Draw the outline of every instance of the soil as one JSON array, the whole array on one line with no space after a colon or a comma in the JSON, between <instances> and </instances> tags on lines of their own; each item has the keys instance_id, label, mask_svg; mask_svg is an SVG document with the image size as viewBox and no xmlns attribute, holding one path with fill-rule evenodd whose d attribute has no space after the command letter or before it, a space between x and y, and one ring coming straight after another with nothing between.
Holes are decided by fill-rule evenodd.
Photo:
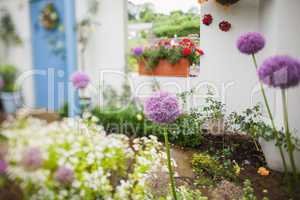
<instances>
[{"instance_id":1,"label":"soil","mask_svg":"<svg viewBox=\"0 0 300 200\"><path fill-rule=\"evenodd\" d=\"M19 186L14 183L10 181L8 181L4 186L0 188L0 200L22 200L23 198L23 194Z\"/></svg>"},{"instance_id":2,"label":"soil","mask_svg":"<svg viewBox=\"0 0 300 200\"><path fill-rule=\"evenodd\" d=\"M268 197L271 200L290 200L288 199L300 200L300 193L291 192L294 194L294 198L289 197L283 174L269 169L270 173L269 176L262 176L257 173L258 167L265 167L266 163L262 151L256 148L252 139L246 135L236 134L231 134L217 135L205 134L203 144L196 149L184 149L173 145L172 154L177 164L176 171L179 177L188 178L191 183L195 176L192 170L191 160L194 153L207 152L211 154L214 154L230 147L232 148L231 153L226 159L235 160L240 165L242 169L236 184L241 187L244 180L249 179L251 182L258 200ZM214 190L209 190L206 188L201 188L202 192L211 199L216 199L211 197ZM216 200L225 200L223 198Z\"/></svg>"}]
</instances>

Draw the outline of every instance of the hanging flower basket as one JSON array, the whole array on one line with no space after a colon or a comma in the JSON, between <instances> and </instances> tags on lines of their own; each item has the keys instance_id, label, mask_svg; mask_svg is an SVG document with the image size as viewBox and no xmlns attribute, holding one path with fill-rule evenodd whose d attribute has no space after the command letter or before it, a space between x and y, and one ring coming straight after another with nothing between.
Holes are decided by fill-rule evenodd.
<instances>
[{"instance_id":1,"label":"hanging flower basket","mask_svg":"<svg viewBox=\"0 0 300 200\"><path fill-rule=\"evenodd\" d=\"M161 40L153 46L145 48L138 47L133 50L134 55L137 59L139 64L139 75L160 76L164 76L189 77L189 68L193 65L198 66L200 61L200 56L203 55L203 52L197 45L194 41L188 38L185 38L179 41L171 40Z\"/></svg>"},{"instance_id":2,"label":"hanging flower basket","mask_svg":"<svg viewBox=\"0 0 300 200\"><path fill-rule=\"evenodd\" d=\"M230 6L238 2L240 0L216 0L216 2L224 6Z\"/></svg>"},{"instance_id":3,"label":"hanging flower basket","mask_svg":"<svg viewBox=\"0 0 300 200\"><path fill-rule=\"evenodd\" d=\"M39 17L40 22L41 26L45 28L47 30L55 30L59 26L59 22L60 20L59 15L56 9L54 4L53 3L49 3L45 5L45 6L42 10Z\"/></svg>"}]
</instances>

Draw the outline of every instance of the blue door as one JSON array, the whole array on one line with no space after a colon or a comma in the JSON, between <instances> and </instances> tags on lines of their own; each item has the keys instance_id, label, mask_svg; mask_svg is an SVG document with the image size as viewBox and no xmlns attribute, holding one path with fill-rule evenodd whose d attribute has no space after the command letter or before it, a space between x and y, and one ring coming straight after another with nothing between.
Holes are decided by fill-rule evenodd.
<instances>
[{"instance_id":1,"label":"blue door","mask_svg":"<svg viewBox=\"0 0 300 200\"><path fill-rule=\"evenodd\" d=\"M75 12L75 0L30 0L31 16L32 46L35 93L35 103L37 108L46 108L49 110L57 110L65 103L73 99L73 93L70 86L70 76L76 69L76 35Z\"/></svg>"}]
</instances>

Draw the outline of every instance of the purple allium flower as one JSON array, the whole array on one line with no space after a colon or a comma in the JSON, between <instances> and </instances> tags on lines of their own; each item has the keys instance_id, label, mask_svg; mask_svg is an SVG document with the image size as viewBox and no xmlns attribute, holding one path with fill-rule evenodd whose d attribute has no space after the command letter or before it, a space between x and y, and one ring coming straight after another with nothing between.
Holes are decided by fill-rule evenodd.
<instances>
[{"instance_id":1,"label":"purple allium flower","mask_svg":"<svg viewBox=\"0 0 300 200\"><path fill-rule=\"evenodd\" d=\"M284 89L298 85L300 81L300 60L296 59L289 56L279 55L278 56L274 56L269 58L264 61L262 65L258 70L258 75L261 81L266 84L272 87L279 87L283 89Z\"/></svg>"},{"instance_id":2,"label":"purple allium flower","mask_svg":"<svg viewBox=\"0 0 300 200\"><path fill-rule=\"evenodd\" d=\"M4 160L0 160L0 174L4 174L6 171L8 166L7 165L6 161Z\"/></svg>"},{"instance_id":3,"label":"purple allium flower","mask_svg":"<svg viewBox=\"0 0 300 200\"><path fill-rule=\"evenodd\" d=\"M59 167L55 173L55 177L58 182L64 185L67 185L73 182L74 178L74 174L73 170L70 169L66 167Z\"/></svg>"},{"instance_id":4,"label":"purple allium flower","mask_svg":"<svg viewBox=\"0 0 300 200\"><path fill-rule=\"evenodd\" d=\"M150 120L157 123L170 123L176 120L181 113L179 103L175 95L173 95L167 92L161 91L157 92L155 92L152 96L147 99L146 100L144 104L144 112L146 117Z\"/></svg>"},{"instance_id":5,"label":"purple allium flower","mask_svg":"<svg viewBox=\"0 0 300 200\"><path fill-rule=\"evenodd\" d=\"M82 72L75 72L72 76L71 78L73 85L76 89L82 89L86 88L90 81L90 79L88 75L86 73Z\"/></svg>"},{"instance_id":6,"label":"purple allium flower","mask_svg":"<svg viewBox=\"0 0 300 200\"><path fill-rule=\"evenodd\" d=\"M249 32L240 36L237 42L237 47L240 51L241 53L248 54L254 54L258 52L264 48L265 44L265 40L262 34L261 34L257 32Z\"/></svg>"},{"instance_id":7,"label":"purple allium flower","mask_svg":"<svg viewBox=\"0 0 300 200\"><path fill-rule=\"evenodd\" d=\"M142 55L144 51L142 47L137 47L133 49L133 54L136 56L141 56Z\"/></svg>"},{"instance_id":8,"label":"purple allium flower","mask_svg":"<svg viewBox=\"0 0 300 200\"><path fill-rule=\"evenodd\" d=\"M42 154L39 148L33 147L26 150L25 151L22 158L21 162L25 169L26 168L28 170L35 170L41 167L43 163Z\"/></svg>"}]
</instances>

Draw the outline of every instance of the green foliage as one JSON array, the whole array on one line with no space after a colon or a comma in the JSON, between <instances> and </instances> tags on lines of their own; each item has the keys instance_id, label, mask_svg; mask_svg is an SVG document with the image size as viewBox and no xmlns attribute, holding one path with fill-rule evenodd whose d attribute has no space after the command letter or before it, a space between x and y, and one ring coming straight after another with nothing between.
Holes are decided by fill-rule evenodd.
<instances>
[{"instance_id":1,"label":"green foliage","mask_svg":"<svg viewBox=\"0 0 300 200\"><path fill-rule=\"evenodd\" d=\"M255 197L254 191L252 187L252 185L250 181L250 180L247 179L244 181L243 194L242 200L257 200L256 195Z\"/></svg>"},{"instance_id":2,"label":"green foliage","mask_svg":"<svg viewBox=\"0 0 300 200\"><path fill-rule=\"evenodd\" d=\"M230 128L234 131L238 131L243 132L248 134L252 137L256 139L260 137L262 137L266 139L272 138L273 132L272 128L266 124L263 120L262 114L261 112L261 108L258 104L252 108L248 108L244 111L239 114L235 112L231 113L228 118L228 121L231 127Z\"/></svg>"},{"instance_id":3,"label":"green foliage","mask_svg":"<svg viewBox=\"0 0 300 200\"><path fill-rule=\"evenodd\" d=\"M156 37L163 37L172 38L176 35L179 37L185 37L191 34L195 34L199 35L200 29L200 17L196 15L189 14L185 14L181 12L174 12L169 16L164 16L158 17L158 18L155 22L153 28L153 33L154 33Z\"/></svg>"},{"instance_id":4,"label":"green foliage","mask_svg":"<svg viewBox=\"0 0 300 200\"><path fill-rule=\"evenodd\" d=\"M201 192L198 190L192 190L186 187L181 186L181 188L180 186L177 193L178 199L179 200L208 200L208 198L203 196Z\"/></svg>"},{"instance_id":5,"label":"green foliage","mask_svg":"<svg viewBox=\"0 0 300 200\"><path fill-rule=\"evenodd\" d=\"M213 157L206 153L201 153L197 154L194 154L192 160L192 167L194 172L200 179L201 181L201 177L205 177L209 178L213 181L219 181L225 178L226 179L233 180L235 177L234 170L232 165L228 166L221 164L221 163L217 158Z\"/></svg>"},{"instance_id":6,"label":"green foliage","mask_svg":"<svg viewBox=\"0 0 300 200\"><path fill-rule=\"evenodd\" d=\"M130 104L129 106L119 111L113 108L108 109L104 109L98 108L93 109L92 114L99 119L99 124L103 125L104 129L109 133L119 133L134 137L139 137L144 136L153 135L157 136L160 140L163 140L163 136L164 128L146 119L145 118L142 112L136 105ZM194 112L190 114L185 114L180 117L172 124L167 125L167 130L169 134L169 139L171 143L179 145L183 147L196 147L200 145L203 137L202 132L202 121L197 119Z\"/></svg>"},{"instance_id":7,"label":"green foliage","mask_svg":"<svg viewBox=\"0 0 300 200\"><path fill-rule=\"evenodd\" d=\"M2 91L7 92L13 92L17 90L16 82L17 74L17 68L15 66L11 65L3 65L1 66L0 67L0 75L4 82L4 87L3 85Z\"/></svg>"},{"instance_id":8,"label":"green foliage","mask_svg":"<svg viewBox=\"0 0 300 200\"><path fill-rule=\"evenodd\" d=\"M15 28L15 24L13 22L10 14L9 14L7 10L6 13L1 17L0 22L0 39L6 46L13 45L18 45L22 43L22 41L18 34L17 33Z\"/></svg>"},{"instance_id":9,"label":"green foliage","mask_svg":"<svg viewBox=\"0 0 300 200\"><path fill-rule=\"evenodd\" d=\"M226 110L225 109L225 104L224 104L220 101L216 100L213 96L213 93L209 90L207 94L208 96L205 100L205 104L203 108L202 109L203 113L203 117L207 120L209 119L216 120L224 118Z\"/></svg>"},{"instance_id":10,"label":"green foliage","mask_svg":"<svg viewBox=\"0 0 300 200\"><path fill-rule=\"evenodd\" d=\"M67 102L65 102L62 107L58 110L58 113L61 118L65 118L68 117L69 107Z\"/></svg>"}]
</instances>

